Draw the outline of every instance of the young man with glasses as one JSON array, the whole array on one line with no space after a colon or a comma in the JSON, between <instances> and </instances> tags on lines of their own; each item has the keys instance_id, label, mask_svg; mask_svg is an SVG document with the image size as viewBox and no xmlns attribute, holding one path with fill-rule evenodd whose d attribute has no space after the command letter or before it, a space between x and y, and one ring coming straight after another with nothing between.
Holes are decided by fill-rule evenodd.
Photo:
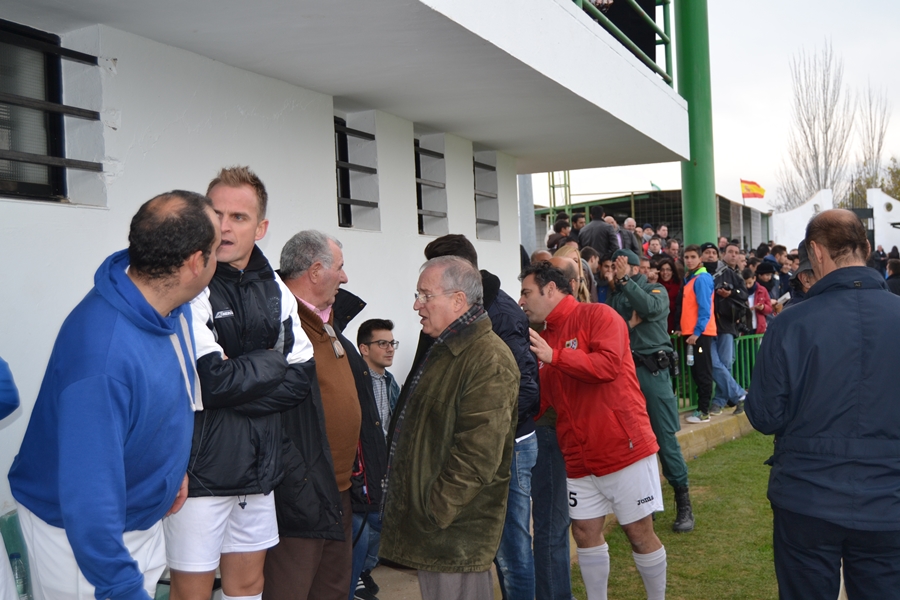
<instances>
[{"instance_id":1,"label":"young man with glasses","mask_svg":"<svg viewBox=\"0 0 900 600\"><path fill-rule=\"evenodd\" d=\"M395 352L400 343L393 338L393 322L385 319L370 319L361 324L357 333L357 346L368 368L366 372L371 385L382 433L386 437L390 420L400 394L400 386L387 368L392 365ZM379 589L371 574L378 562L381 526L381 516L379 505L354 503L353 510L353 536L354 540L352 582L356 585L351 585L351 597L363 600L375 600Z\"/></svg>"}]
</instances>

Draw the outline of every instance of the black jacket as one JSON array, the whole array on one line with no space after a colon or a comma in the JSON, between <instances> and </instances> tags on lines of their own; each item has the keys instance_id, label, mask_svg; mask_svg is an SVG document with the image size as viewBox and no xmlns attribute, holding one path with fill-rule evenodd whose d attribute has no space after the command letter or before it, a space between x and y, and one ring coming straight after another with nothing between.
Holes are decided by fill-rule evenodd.
<instances>
[{"instance_id":1,"label":"black jacket","mask_svg":"<svg viewBox=\"0 0 900 600\"><path fill-rule=\"evenodd\" d=\"M351 498L354 512L367 512L379 510L383 495L382 482L386 474L388 454L384 432L374 395L369 367L360 354L357 347L341 334L344 328L367 304L349 291L341 289L332 308L336 331L348 357L358 394L361 410L360 446L353 477L351 481Z\"/></svg>"},{"instance_id":2,"label":"black jacket","mask_svg":"<svg viewBox=\"0 0 900 600\"><path fill-rule=\"evenodd\" d=\"M716 290L730 288L732 294L726 298L716 293L714 299L717 333L736 336L740 334L739 325L749 310L747 289L741 274L724 264L723 267L717 270L714 276L714 285Z\"/></svg>"},{"instance_id":3,"label":"black jacket","mask_svg":"<svg viewBox=\"0 0 900 600\"><path fill-rule=\"evenodd\" d=\"M343 540L342 509L326 434L321 398L316 380L313 401L286 414L284 420L285 432L289 439L285 451L285 479L275 492L276 509L280 536ZM351 497L355 513L379 509L382 495L381 481L386 471L387 453L383 431L372 391L368 368L355 346L342 334L342 330L367 304L346 290L339 290L332 312L336 334L346 353L354 378L360 402L362 418L360 434L361 464L357 463L351 484Z\"/></svg>"},{"instance_id":4,"label":"black jacket","mask_svg":"<svg viewBox=\"0 0 900 600\"><path fill-rule=\"evenodd\" d=\"M886 281L888 288L891 292L895 294L900 295L900 275L893 275L888 277Z\"/></svg>"},{"instance_id":5,"label":"black jacket","mask_svg":"<svg viewBox=\"0 0 900 600\"><path fill-rule=\"evenodd\" d=\"M594 248L600 255L602 260L610 256L619 248L618 239L611 225L602 220L593 220L581 229L579 235L579 240L582 248L588 246Z\"/></svg>"},{"instance_id":6,"label":"black jacket","mask_svg":"<svg viewBox=\"0 0 900 600\"><path fill-rule=\"evenodd\" d=\"M500 289L500 279L486 270L481 270L484 294L483 299L484 305L492 324L492 329L506 344L512 352L520 372L520 383L518 401L518 423L515 437L519 438L535 430L534 418L538 413L540 405L540 397L537 361L530 349L529 324L526 316L516 302L507 294ZM397 406L402 406L410 376L415 372L433 342L433 338L421 332L414 360Z\"/></svg>"},{"instance_id":7,"label":"black jacket","mask_svg":"<svg viewBox=\"0 0 900 600\"><path fill-rule=\"evenodd\" d=\"M286 359L295 349L295 325L290 317L282 321L284 301L294 301L278 280L262 252L255 246L247 268L242 272L220 262L208 288L210 313L205 333L194 322L199 354L203 338L209 338L210 330L227 361L218 350L202 354L196 364L201 383L204 410L196 413L190 461L188 466L189 496L229 496L271 492L282 479L282 412L303 404L310 397L315 364L311 358L304 363L288 364Z\"/></svg>"}]
</instances>

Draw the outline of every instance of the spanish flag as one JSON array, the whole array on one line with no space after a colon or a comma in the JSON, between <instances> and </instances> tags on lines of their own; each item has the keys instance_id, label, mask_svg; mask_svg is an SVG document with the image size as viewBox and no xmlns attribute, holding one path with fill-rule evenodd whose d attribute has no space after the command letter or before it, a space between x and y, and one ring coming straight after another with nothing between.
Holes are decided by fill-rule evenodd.
<instances>
[{"instance_id":1,"label":"spanish flag","mask_svg":"<svg viewBox=\"0 0 900 600\"><path fill-rule=\"evenodd\" d=\"M742 197L745 198L763 198L766 190L754 181L740 180Z\"/></svg>"}]
</instances>

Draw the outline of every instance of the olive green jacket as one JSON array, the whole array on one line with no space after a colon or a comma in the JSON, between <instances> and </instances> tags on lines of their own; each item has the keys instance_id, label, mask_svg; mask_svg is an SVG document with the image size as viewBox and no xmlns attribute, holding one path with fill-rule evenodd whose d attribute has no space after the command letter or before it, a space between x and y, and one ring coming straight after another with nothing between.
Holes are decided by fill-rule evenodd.
<instances>
[{"instance_id":1,"label":"olive green jacket","mask_svg":"<svg viewBox=\"0 0 900 600\"><path fill-rule=\"evenodd\" d=\"M514 438L517 423L519 371L510 349L491 329L490 319L486 315L432 349L419 382L408 401L389 475L379 556L400 564L427 571L448 572L481 572L489 569L498 549L505 518Z\"/></svg>"},{"instance_id":2,"label":"olive green jacket","mask_svg":"<svg viewBox=\"0 0 900 600\"><path fill-rule=\"evenodd\" d=\"M662 350L672 352L671 340L667 332L667 322L669 311L669 299L667 291L662 285L649 283L643 275L636 275L623 285L617 283L607 298L607 304L613 308L629 323L633 312L637 312L642 321L630 331L631 349L636 353L646 355Z\"/></svg>"}]
</instances>

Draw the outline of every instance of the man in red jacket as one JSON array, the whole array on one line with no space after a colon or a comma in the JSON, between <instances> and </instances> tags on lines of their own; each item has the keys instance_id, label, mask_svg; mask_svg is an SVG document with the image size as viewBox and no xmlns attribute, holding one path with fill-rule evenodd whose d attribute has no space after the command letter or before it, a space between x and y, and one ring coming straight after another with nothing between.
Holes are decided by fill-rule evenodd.
<instances>
[{"instance_id":1,"label":"man in red jacket","mask_svg":"<svg viewBox=\"0 0 900 600\"><path fill-rule=\"evenodd\" d=\"M628 328L637 324L636 315L628 324L609 306L593 303L578 303L572 296L570 284L561 270L545 263L528 266L522 275L522 290L519 303L532 324L545 326L541 334L531 331L531 349L538 358L541 393L541 415L551 404L557 412L557 434L566 465L572 531L589 600L605 599L609 572L609 555L603 532L606 514L614 513L631 543L635 562L650 600L665 598L666 552L653 530L652 513L663 509L660 479L655 454L658 450L636 374L630 348Z\"/></svg>"}]
</instances>

